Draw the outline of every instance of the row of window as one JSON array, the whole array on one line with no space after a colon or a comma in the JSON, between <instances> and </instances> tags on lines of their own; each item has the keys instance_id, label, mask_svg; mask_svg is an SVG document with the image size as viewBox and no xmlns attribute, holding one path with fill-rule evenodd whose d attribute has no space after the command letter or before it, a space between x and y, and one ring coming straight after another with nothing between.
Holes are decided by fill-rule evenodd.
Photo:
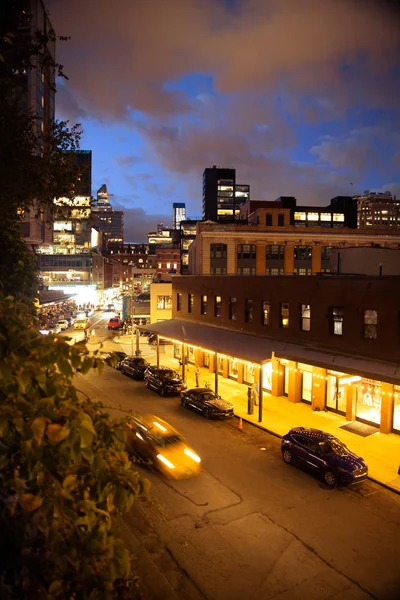
<instances>
[{"instance_id":1,"label":"row of window","mask_svg":"<svg viewBox=\"0 0 400 600\"><path fill-rule=\"evenodd\" d=\"M377 339L377 311L374 309L365 309L363 312L363 333L364 339ZM331 335L343 336L344 314L344 307L340 306L331 306L329 312ZM300 329L307 332L311 331L311 306L308 304L300 304L298 309L299 311L296 317L299 319ZM279 303L279 324L281 328L286 329L290 327L290 308L289 303ZM245 322L250 323L254 322L256 317L255 306L255 302L251 299L245 299L244 316ZM261 302L260 316L262 325L266 326L270 325L271 313L271 306L270 302L265 300ZM229 316L230 320L237 320L237 299L234 297L230 297L228 306ZM221 296L217 295L214 297L213 310L214 317L221 318L221 310L222 300ZM205 316L209 309L208 297L205 293L200 296L200 313ZM189 313L192 313L194 308L194 294L188 294L188 304L187 309ZM182 311L182 293L177 293L177 312Z\"/></svg>"},{"instance_id":2,"label":"row of window","mask_svg":"<svg viewBox=\"0 0 400 600\"><path fill-rule=\"evenodd\" d=\"M267 261L274 260L284 260L284 245L265 245L265 253ZM237 247L237 258L255 260L256 258L256 244L239 244ZM293 248L294 260L311 260L312 256L312 245L295 245ZM210 259L227 259L227 244L210 244ZM323 246L321 249L321 256L322 260L329 260L331 248L330 246Z\"/></svg>"}]
</instances>

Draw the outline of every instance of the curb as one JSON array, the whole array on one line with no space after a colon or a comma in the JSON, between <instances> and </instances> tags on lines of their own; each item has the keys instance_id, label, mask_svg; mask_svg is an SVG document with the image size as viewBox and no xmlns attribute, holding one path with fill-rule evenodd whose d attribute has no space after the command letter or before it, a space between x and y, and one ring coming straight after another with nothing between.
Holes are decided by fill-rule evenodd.
<instances>
[{"instance_id":1,"label":"curb","mask_svg":"<svg viewBox=\"0 0 400 600\"><path fill-rule=\"evenodd\" d=\"M234 417L238 419L242 418L242 421L248 423L248 424L266 432L275 437L282 439L282 435L278 434L278 433L268 429L259 423L255 422L249 420L244 417L240 417L239 415L234 414ZM369 476L368 479L369 480L384 488L393 493L400 495L400 490L394 487L389 484L382 482L375 478Z\"/></svg>"}]
</instances>

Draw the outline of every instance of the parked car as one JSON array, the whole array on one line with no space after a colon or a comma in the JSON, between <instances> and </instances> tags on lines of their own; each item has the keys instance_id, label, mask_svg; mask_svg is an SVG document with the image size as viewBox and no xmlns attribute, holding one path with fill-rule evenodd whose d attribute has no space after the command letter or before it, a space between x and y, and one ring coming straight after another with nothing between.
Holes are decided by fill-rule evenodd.
<instances>
[{"instance_id":1,"label":"parked car","mask_svg":"<svg viewBox=\"0 0 400 600\"><path fill-rule=\"evenodd\" d=\"M118 361L116 365L114 367L115 369L120 370L120 366L122 361L127 357L127 354L125 352L121 351L115 351L112 353L118 357Z\"/></svg>"},{"instance_id":2,"label":"parked car","mask_svg":"<svg viewBox=\"0 0 400 600\"><path fill-rule=\"evenodd\" d=\"M144 378L146 387L153 389L158 392L163 396L169 393L170 394L178 393L185 389L186 385L177 372L170 368L165 367L149 366L144 373Z\"/></svg>"},{"instance_id":3,"label":"parked car","mask_svg":"<svg viewBox=\"0 0 400 600\"><path fill-rule=\"evenodd\" d=\"M181 392L181 406L185 408L190 408L202 414L206 418L226 418L233 417L234 413L233 410L234 408L232 404L224 400L208 388L201 388L199 387Z\"/></svg>"},{"instance_id":4,"label":"parked car","mask_svg":"<svg viewBox=\"0 0 400 600\"><path fill-rule=\"evenodd\" d=\"M110 319L108 323L108 330L119 330L122 326L122 322L120 318L118 317L114 317Z\"/></svg>"},{"instance_id":5,"label":"parked car","mask_svg":"<svg viewBox=\"0 0 400 600\"><path fill-rule=\"evenodd\" d=\"M127 357L121 361L119 368L124 375L128 375L138 380L143 380L146 369L150 366L148 362L144 359L140 357Z\"/></svg>"},{"instance_id":6,"label":"parked car","mask_svg":"<svg viewBox=\"0 0 400 600\"><path fill-rule=\"evenodd\" d=\"M127 445L128 452L139 456L148 461L168 477L175 479L190 477L198 474L201 469L201 460L197 453L190 447L178 431L166 422L154 415L147 415L142 417L133 417L126 423L128 428Z\"/></svg>"},{"instance_id":7,"label":"parked car","mask_svg":"<svg viewBox=\"0 0 400 600\"><path fill-rule=\"evenodd\" d=\"M60 328L62 330L66 330L69 326L68 320L66 319L59 319L57 324Z\"/></svg>"},{"instance_id":8,"label":"parked car","mask_svg":"<svg viewBox=\"0 0 400 600\"><path fill-rule=\"evenodd\" d=\"M105 361L108 365L118 370L119 370L120 366L122 360L127 356L125 352L115 351L116 352L113 351L109 352L104 352L100 354L100 358Z\"/></svg>"},{"instance_id":9,"label":"parked car","mask_svg":"<svg viewBox=\"0 0 400 600\"><path fill-rule=\"evenodd\" d=\"M157 334L150 334L148 337L148 343L151 345L157 345ZM159 345L168 345L174 343L164 338L159 338Z\"/></svg>"},{"instance_id":10,"label":"parked car","mask_svg":"<svg viewBox=\"0 0 400 600\"><path fill-rule=\"evenodd\" d=\"M368 468L364 459L352 452L335 436L317 429L298 427L290 430L282 439L281 447L283 460L289 464L297 460L308 468L322 475L324 482L330 487L334 487L338 484L346 485L368 479Z\"/></svg>"}]
</instances>

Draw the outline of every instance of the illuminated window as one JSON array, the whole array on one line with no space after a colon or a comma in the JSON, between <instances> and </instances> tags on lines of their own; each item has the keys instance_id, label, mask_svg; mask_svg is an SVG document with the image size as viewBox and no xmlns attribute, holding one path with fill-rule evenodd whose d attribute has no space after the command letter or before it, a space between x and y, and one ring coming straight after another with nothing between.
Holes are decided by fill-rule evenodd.
<instances>
[{"instance_id":1,"label":"illuminated window","mask_svg":"<svg viewBox=\"0 0 400 600\"><path fill-rule=\"evenodd\" d=\"M266 301L263 301L262 306L262 323L265 327L266 326L270 324L270 303Z\"/></svg>"},{"instance_id":2,"label":"illuminated window","mask_svg":"<svg viewBox=\"0 0 400 600\"><path fill-rule=\"evenodd\" d=\"M204 295L201 295L201 313L202 315L206 315L207 313L207 300L208 302L207 295L202 294Z\"/></svg>"},{"instance_id":3,"label":"illuminated window","mask_svg":"<svg viewBox=\"0 0 400 600\"><path fill-rule=\"evenodd\" d=\"M334 335L343 335L344 307L331 307L331 330Z\"/></svg>"},{"instance_id":4,"label":"illuminated window","mask_svg":"<svg viewBox=\"0 0 400 600\"><path fill-rule=\"evenodd\" d=\"M171 263L168 262L166 266L169 270L171 267Z\"/></svg>"},{"instance_id":5,"label":"illuminated window","mask_svg":"<svg viewBox=\"0 0 400 600\"><path fill-rule=\"evenodd\" d=\"M301 329L304 331L310 331L311 314L310 305L308 304L302 304L301 307Z\"/></svg>"},{"instance_id":6,"label":"illuminated window","mask_svg":"<svg viewBox=\"0 0 400 600\"><path fill-rule=\"evenodd\" d=\"M222 299L221 301L221 296L215 296L214 317L220 317L221 315L221 305Z\"/></svg>"},{"instance_id":7,"label":"illuminated window","mask_svg":"<svg viewBox=\"0 0 400 600\"><path fill-rule=\"evenodd\" d=\"M172 307L172 298L169 294L168 296L157 296L157 309L162 310L167 309L171 309Z\"/></svg>"},{"instance_id":8,"label":"illuminated window","mask_svg":"<svg viewBox=\"0 0 400 600\"><path fill-rule=\"evenodd\" d=\"M338 213L333 213L332 217L334 222L344 222L345 219L344 214Z\"/></svg>"},{"instance_id":9,"label":"illuminated window","mask_svg":"<svg viewBox=\"0 0 400 600\"><path fill-rule=\"evenodd\" d=\"M304 212L295 212L294 215L294 220L301 221L305 221L306 219L306 213Z\"/></svg>"},{"instance_id":10,"label":"illuminated window","mask_svg":"<svg viewBox=\"0 0 400 600\"><path fill-rule=\"evenodd\" d=\"M193 312L194 300L194 294L188 294L188 313L192 313Z\"/></svg>"},{"instance_id":11,"label":"illuminated window","mask_svg":"<svg viewBox=\"0 0 400 600\"><path fill-rule=\"evenodd\" d=\"M181 293L177 293L177 311L181 311L182 309L182 295Z\"/></svg>"},{"instance_id":12,"label":"illuminated window","mask_svg":"<svg viewBox=\"0 0 400 600\"><path fill-rule=\"evenodd\" d=\"M173 268L176 269L177 269L177 263L173 263Z\"/></svg>"},{"instance_id":13,"label":"illuminated window","mask_svg":"<svg viewBox=\"0 0 400 600\"><path fill-rule=\"evenodd\" d=\"M162 267L162 263L158 263L158 269L161 269Z\"/></svg>"},{"instance_id":14,"label":"illuminated window","mask_svg":"<svg viewBox=\"0 0 400 600\"><path fill-rule=\"evenodd\" d=\"M364 311L364 339L377 339L377 311L368 309Z\"/></svg>"},{"instance_id":15,"label":"illuminated window","mask_svg":"<svg viewBox=\"0 0 400 600\"><path fill-rule=\"evenodd\" d=\"M311 213L307 213L307 220L310 221L318 221L319 219L319 213L315 213L309 212Z\"/></svg>"},{"instance_id":16,"label":"illuminated window","mask_svg":"<svg viewBox=\"0 0 400 600\"><path fill-rule=\"evenodd\" d=\"M281 328L288 328L289 326L289 303L281 303L280 308L280 324Z\"/></svg>"}]
</instances>

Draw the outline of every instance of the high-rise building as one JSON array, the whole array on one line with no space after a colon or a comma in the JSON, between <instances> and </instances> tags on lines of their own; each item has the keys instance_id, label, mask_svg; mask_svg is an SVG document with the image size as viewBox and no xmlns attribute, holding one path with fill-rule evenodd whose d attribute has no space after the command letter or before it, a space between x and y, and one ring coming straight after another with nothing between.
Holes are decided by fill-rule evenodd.
<instances>
[{"instance_id":1,"label":"high-rise building","mask_svg":"<svg viewBox=\"0 0 400 600\"><path fill-rule=\"evenodd\" d=\"M92 203L92 218L94 226L102 233L103 239L103 250L107 249L109 243L122 244L124 240L124 211L114 211L108 199L113 195L108 193L106 184L104 184L97 190L97 198Z\"/></svg>"},{"instance_id":2,"label":"high-rise building","mask_svg":"<svg viewBox=\"0 0 400 600\"><path fill-rule=\"evenodd\" d=\"M366 190L363 195L354 197L357 202L357 225L359 229L368 228L381 229L396 228L400 228L400 200L396 200L396 196L389 191L378 193Z\"/></svg>"},{"instance_id":3,"label":"high-rise building","mask_svg":"<svg viewBox=\"0 0 400 600\"><path fill-rule=\"evenodd\" d=\"M37 34L45 45L42 49L43 57L40 66L33 61L32 68L24 70L19 69L15 71L14 88L21 107L23 111L30 112L34 115L36 124L36 131L39 141L41 136L54 122L55 112L55 37L53 28L48 16L46 8L42 0L26 0L19 2L10 2L6 1L0 3L0 21L3 27L3 31L16 33L12 45L18 48L28 45ZM25 212L20 229L22 237L28 246L35 248L42 243L50 243L52 239L51 214L50 210L44 210L35 203L31 210Z\"/></svg>"},{"instance_id":4,"label":"high-rise building","mask_svg":"<svg viewBox=\"0 0 400 600\"><path fill-rule=\"evenodd\" d=\"M180 222L185 220L186 218L186 207L185 203L173 203L173 207L172 228L175 229L179 229L180 227Z\"/></svg>"},{"instance_id":5,"label":"high-rise building","mask_svg":"<svg viewBox=\"0 0 400 600\"><path fill-rule=\"evenodd\" d=\"M240 206L250 198L250 185L236 184L236 170L229 168L220 168L215 165L211 168L205 168L203 175L203 195L202 212L203 220L220 221L236 221L240 219Z\"/></svg>"}]
</instances>

